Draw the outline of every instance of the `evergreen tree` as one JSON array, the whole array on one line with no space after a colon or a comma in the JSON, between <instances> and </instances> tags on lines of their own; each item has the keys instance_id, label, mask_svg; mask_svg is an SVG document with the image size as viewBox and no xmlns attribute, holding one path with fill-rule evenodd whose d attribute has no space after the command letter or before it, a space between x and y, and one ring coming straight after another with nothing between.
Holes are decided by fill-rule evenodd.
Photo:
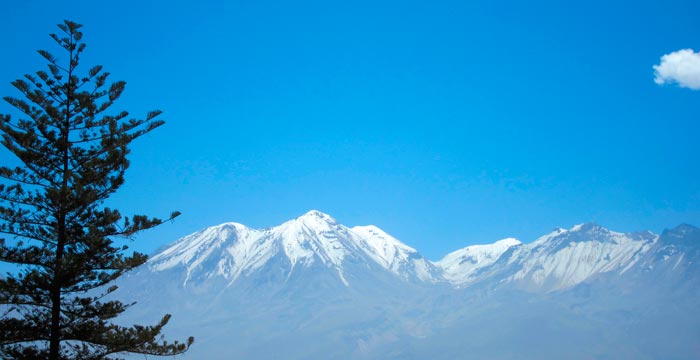
<instances>
[{"instance_id":1,"label":"evergreen tree","mask_svg":"<svg viewBox=\"0 0 700 360\"><path fill-rule=\"evenodd\" d=\"M171 316L166 314L155 326L117 326L112 321L130 305L104 298L116 289L112 282L126 272L144 263L148 257L135 251L130 257L125 254L126 246L119 246L115 241L161 224L161 220L144 216L123 217L118 211L104 206L104 201L124 183L124 174L129 164L127 157L131 141L162 125L164 121L156 119L161 111L150 112L145 120L127 119L128 113L123 111L110 116L107 111L124 90L125 82L119 81L107 85L108 74L99 65L92 68L82 77L77 72L80 55L85 49L79 24L66 20L58 26L63 33L49 35L67 52L68 60L64 65L48 52L40 49L39 53L48 63L48 71L39 71L11 83L25 98L3 98L29 118L19 120L0 114L1 143L22 162L17 168L0 167L0 238L0 261L13 264L19 269L0 278L0 358L45 359L103 359L117 353L135 353L157 355L174 355L186 351L194 339L190 338L184 343L165 341L160 333Z\"/></svg>"}]
</instances>

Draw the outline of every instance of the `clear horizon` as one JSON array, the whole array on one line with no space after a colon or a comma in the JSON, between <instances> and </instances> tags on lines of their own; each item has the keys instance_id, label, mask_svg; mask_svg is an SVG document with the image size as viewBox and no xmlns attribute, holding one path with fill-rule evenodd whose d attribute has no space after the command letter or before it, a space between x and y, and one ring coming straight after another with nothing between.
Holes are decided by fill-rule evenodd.
<instances>
[{"instance_id":1,"label":"clear horizon","mask_svg":"<svg viewBox=\"0 0 700 360\"><path fill-rule=\"evenodd\" d=\"M555 228L590 222L621 232L648 230L657 233L684 223L700 226L700 151L698 111L700 67L693 62L700 49L700 27L696 18L700 4L693 1L563 4L552 1L490 3L441 1L436 3L386 1L337 4L317 1L285 2L124 2L99 4L82 0L9 3L0 30L9 35L0 62L0 96L21 96L9 82L47 67L35 50L44 49L65 60L49 36L65 18L82 24L87 49L80 63L84 71L100 63L113 79L127 81L126 91L113 108L141 118L151 109L163 109L166 125L134 142L125 184L108 203L125 214L140 213L164 218L173 210L182 211L182 217L140 235L132 248L146 253L203 228L232 220L256 228L272 227L316 208L348 226L374 224L434 261L457 248L513 237L527 243ZM3 147L0 160L3 165L17 163ZM8 103L2 102L0 114L19 115Z\"/></svg>"}]
</instances>

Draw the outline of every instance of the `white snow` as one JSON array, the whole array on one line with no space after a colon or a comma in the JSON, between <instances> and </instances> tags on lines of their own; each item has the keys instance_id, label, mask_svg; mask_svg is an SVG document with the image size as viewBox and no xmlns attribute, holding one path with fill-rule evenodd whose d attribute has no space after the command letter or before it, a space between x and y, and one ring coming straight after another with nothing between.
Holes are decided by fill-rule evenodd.
<instances>
[{"instance_id":1,"label":"white snow","mask_svg":"<svg viewBox=\"0 0 700 360\"><path fill-rule=\"evenodd\" d=\"M328 215L315 210L313 210L298 218L287 222L270 230L272 236L281 238L284 250L293 265L299 262L313 263L315 254L325 264L341 266L344 258L349 252L342 240L342 233L346 231L342 226L338 225L334 219Z\"/></svg>"},{"instance_id":2,"label":"white snow","mask_svg":"<svg viewBox=\"0 0 700 360\"><path fill-rule=\"evenodd\" d=\"M568 230L558 229L523 247L510 261L511 265L516 264L521 268L507 280L514 281L526 281L537 287L545 287L549 290L557 290L566 288L576 285L597 274L613 271L625 272L631 262L637 261L636 254L655 241L655 236L648 240L637 240L626 234L611 231L593 224L582 224L575 226Z\"/></svg>"},{"instance_id":3,"label":"white snow","mask_svg":"<svg viewBox=\"0 0 700 360\"><path fill-rule=\"evenodd\" d=\"M242 274L250 273L263 266L272 258L281 252L290 262L289 276L297 266L308 267L318 262L324 266L337 272L339 280L347 286L349 283L344 275L344 260L348 257L364 258L404 278L416 277L422 280L430 279L435 267L418 254L416 250L402 243L375 226L356 227L351 229L339 224L330 216L319 211L313 210L299 217L272 228L260 230L251 229L236 223L227 223L211 227L185 237L149 260L149 267L155 271L162 271L183 265L187 272L186 284L194 277L209 278L219 276L229 280L231 285Z\"/></svg>"},{"instance_id":4,"label":"white snow","mask_svg":"<svg viewBox=\"0 0 700 360\"><path fill-rule=\"evenodd\" d=\"M186 267L187 271L186 284L195 273L208 278L215 276L221 276L227 279L235 279L245 270L252 271L263 265L273 254L274 246L265 235L264 231L251 229L238 223L224 223L187 236L178 241L173 245L149 259L149 265L152 270L163 271L181 265ZM215 263L214 269L206 266L210 263Z\"/></svg>"},{"instance_id":5,"label":"white snow","mask_svg":"<svg viewBox=\"0 0 700 360\"><path fill-rule=\"evenodd\" d=\"M370 252L371 256L376 257L377 261L384 264L386 268L390 268L392 264L395 264L399 258L405 258L405 255L411 253L417 253L417 251L401 242L373 225L367 226L356 226L350 229L356 234L361 236L362 241Z\"/></svg>"},{"instance_id":6,"label":"white snow","mask_svg":"<svg viewBox=\"0 0 700 360\"><path fill-rule=\"evenodd\" d=\"M182 238L149 260L149 267L154 271L163 271L177 267L184 267L186 271L185 285L194 279L201 281L215 277L225 278L231 285L242 275L251 274L265 266L270 259L282 256L289 260L288 276L297 268L320 266L334 272L343 284L350 286L345 273L346 260L351 257L354 263L375 264L405 280L433 282L446 281L457 286L463 286L500 273L508 275L502 281L521 283L550 290L562 289L576 285L597 274L613 271L624 272L631 268L654 243L659 237L650 233L635 236L611 231L594 224L579 224L567 230L559 228L529 244L523 244L515 238L509 238L485 245L474 245L452 252L439 261L433 263L424 258L414 249L373 225L346 228L330 216L319 211L313 210L299 217L272 228L257 230L232 222L211 227Z\"/></svg>"},{"instance_id":7,"label":"white snow","mask_svg":"<svg viewBox=\"0 0 700 360\"><path fill-rule=\"evenodd\" d=\"M405 244L373 225L366 226L356 226L350 229L356 236L354 238L357 244L367 255L384 268L401 277L407 279L415 277L424 281L435 281L435 274L438 270L434 265L424 258L413 248Z\"/></svg>"},{"instance_id":8,"label":"white snow","mask_svg":"<svg viewBox=\"0 0 700 360\"><path fill-rule=\"evenodd\" d=\"M520 241L514 238L507 238L491 244L483 245L472 245L453 252L447 255L435 264L444 270L444 278L453 283L459 285L471 282L476 280L473 276L477 271L491 265L497 261L501 256L505 252L510 248L521 244Z\"/></svg>"}]
</instances>

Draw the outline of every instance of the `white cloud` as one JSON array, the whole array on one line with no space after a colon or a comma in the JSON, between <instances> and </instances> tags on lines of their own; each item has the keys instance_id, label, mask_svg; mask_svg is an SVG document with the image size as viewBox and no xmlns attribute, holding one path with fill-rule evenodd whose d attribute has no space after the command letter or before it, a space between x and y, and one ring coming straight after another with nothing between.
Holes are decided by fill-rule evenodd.
<instances>
[{"instance_id":1,"label":"white cloud","mask_svg":"<svg viewBox=\"0 0 700 360\"><path fill-rule=\"evenodd\" d=\"M691 49L684 49L661 56L661 63L653 66L655 73L655 83L660 85L668 83L677 83L680 87L684 87L696 90L700 90L700 52L696 53Z\"/></svg>"}]
</instances>

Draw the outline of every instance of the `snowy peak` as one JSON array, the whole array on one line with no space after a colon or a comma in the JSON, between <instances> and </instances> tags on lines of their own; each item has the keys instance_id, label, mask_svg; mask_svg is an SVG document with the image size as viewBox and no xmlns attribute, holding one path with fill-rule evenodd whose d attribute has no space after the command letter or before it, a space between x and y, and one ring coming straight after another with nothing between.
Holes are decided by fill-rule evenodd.
<instances>
[{"instance_id":1,"label":"snowy peak","mask_svg":"<svg viewBox=\"0 0 700 360\"><path fill-rule=\"evenodd\" d=\"M402 243L375 226L361 226L350 229L340 224L329 215L313 209L301 216L275 227L260 230L252 229L237 223L227 223L211 227L182 238L150 259L149 268L153 271L164 271L182 268L186 272L184 286L194 280L198 283L209 279L222 278L230 285L242 276L247 276L261 270L273 261L277 269L281 267L288 276L303 269L330 270L344 285L349 286L346 275L347 264L362 264L365 269L380 267L406 280L433 280L438 277L436 267L424 258L414 249Z\"/></svg>"},{"instance_id":2,"label":"snowy peak","mask_svg":"<svg viewBox=\"0 0 700 360\"><path fill-rule=\"evenodd\" d=\"M447 255L435 264L443 269L445 278L450 282L457 285L462 285L476 281L481 270L493 265L504 253L512 247L523 244L515 238L507 238L491 244L481 245L472 245L453 252Z\"/></svg>"},{"instance_id":3,"label":"snowy peak","mask_svg":"<svg viewBox=\"0 0 700 360\"><path fill-rule=\"evenodd\" d=\"M347 228L339 224L330 216L315 210L312 210L301 216L269 230L270 235L275 238L279 238L285 253L293 266L298 263L311 264L317 259L324 264L340 268L345 257L357 253L358 250L349 238L350 236Z\"/></svg>"},{"instance_id":4,"label":"snowy peak","mask_svg":"<svg viewBox=\"0 0 700 360\"><path fill-rule=\"evenodd\" d=\"M594 233L600 231L604 231L608 230L604 228L603 227L597 224L592 222L587 222L589 223L584 223L575 225L568 231L573 232L581 232Z\"/></svg>"},{"instance_id":5,"label":"snowy peak","mask_svg":"<svg viewBox=\"0 0 700 360\"><path fill-rule=\"evenodd\" d=\"M215 277L222 277L226 279L235 279L245 271L250 271L259 267L270 258L273 245L263 237L264 232L252 229L237 223L226 223L211 227L184 237L151 258L147 264L152 271L165 271L180 267L185 269L185 285L194 279L201 281Z\"/></svg>"},{"instance_id":6,"label":"snowy peak","mask_svg":"<svg viewBox=\"0 0 700 360\"><path fill-rule=\"evenodd\" d=\"M528 244L522 244L514 239L505 239L489 245L477 245L464 248L449 254L436 264L443 269L445 279L458 286L466 285L488 279L493 279L501 283L512 283L529 290L546 291L560 290L574 286L599 274L610 272L624 273L642 259L642 255L652 247L658 237L650 232L634 233L622 233L611 231L595 223L586 223L573 226L569 229L558 228Z\"/></svg>"},{"instance_id":7,"label":"snowy peak","mask_svg":"<svg viewBox=\"0 0 700 360\"><path fill-rule=\"evenodd\" d=\"M180 263L185 264L196 264L206 260L210 256L215 255L219 252L221 248L233 245L241 236L246 237L255 231L241 224L230 222L207 228L203 230L184 237L154 256L149 260L150 266L157 269L165 269Z\"/></svg>"},{"instance_id":8,"label":"snowy peak","mask_svg":"<svg viewBox=\"0 0 700 360\"><path fill-rule=\"evenodd\" d=\"M624 273L641 259L641 255L651 247L658 237L650 232L626 234L612 231L593 223L588 223L575 226L568 230L559 229L538 239L532 243L524 246L509 259L510 271L515 272L507 279L519 283L528 288L543 289L549 291L569 288L589 279L598 274L613 272Z\"/></svg>"},{"instance_id":9,"label":"snowy peak","mask_svg":"<svg viewBox=\"0 0 700 360\"><path fill-rule=\"evenodd\" d=\"M619 233L614 233L599 225L594 223L585 223L576 225L575 225L569 229L559 228L554 229L553 231L539 238L533 242L533 245L542 245L546 244L576 242L587 241L591 241L595 240L600 241L609 241L613 235Z\"/></svg>"},{"instance_id":10,"label":"snowy peak","mask_svg":"<svg viewBox=\"0 0 700 360\"><path fill-rule=\"evenodd\" d=\"M327 214L317 210L311 210L292 221L299 221L310 225L317 224L328 224L337 225L337 221L334 218Z\"/></svg>"},{"instance_id":11,"label":"snowy peak","mask_svg":"<svg viewBox=\"0 0 700 360\"><path fill-rule=\"evenodd\" d=\"M194 280L200 283L209 279L221 278L230 285L242 276L252 275L274 260L276 266L286 267L288 275L300 267L305 268L318 267L331 270L343 284L348 285L343 273L343 263L347 257L357 259L364 255L351 239L352 235L347 228L339 224L329 215L313 210L299 217L272 228L256 230L237 223L226 223L208 228L183 238L153 257L149 262L149 267L154 271L164 271L178 268L186 271L184 286Z\"/></svg>"},{"instance_id":12,"label":"snowy peak","mask_svg":"<svg viewBox=\"0 0 700 360\"><path fill-rule=\"evenodd\" d=\"M585 224L576 225L567 231L564 232L568 235L563 235L570 241L605 241L612 240L623 234L613 232L595 223L583 223Z\"/></svg>"},{"instance_id":13,"label":"snowy peak","mask_svg":"<svg viewBox=\"0 0 700 360\"><path fill-rule=\"evenodd\" d=\"M491 244L495 247L503 247L507 248L518 245L519 245L523 243L519 240L515 238L507 238L498 241L493 244Z\"/></svg>"}]
</instances>

